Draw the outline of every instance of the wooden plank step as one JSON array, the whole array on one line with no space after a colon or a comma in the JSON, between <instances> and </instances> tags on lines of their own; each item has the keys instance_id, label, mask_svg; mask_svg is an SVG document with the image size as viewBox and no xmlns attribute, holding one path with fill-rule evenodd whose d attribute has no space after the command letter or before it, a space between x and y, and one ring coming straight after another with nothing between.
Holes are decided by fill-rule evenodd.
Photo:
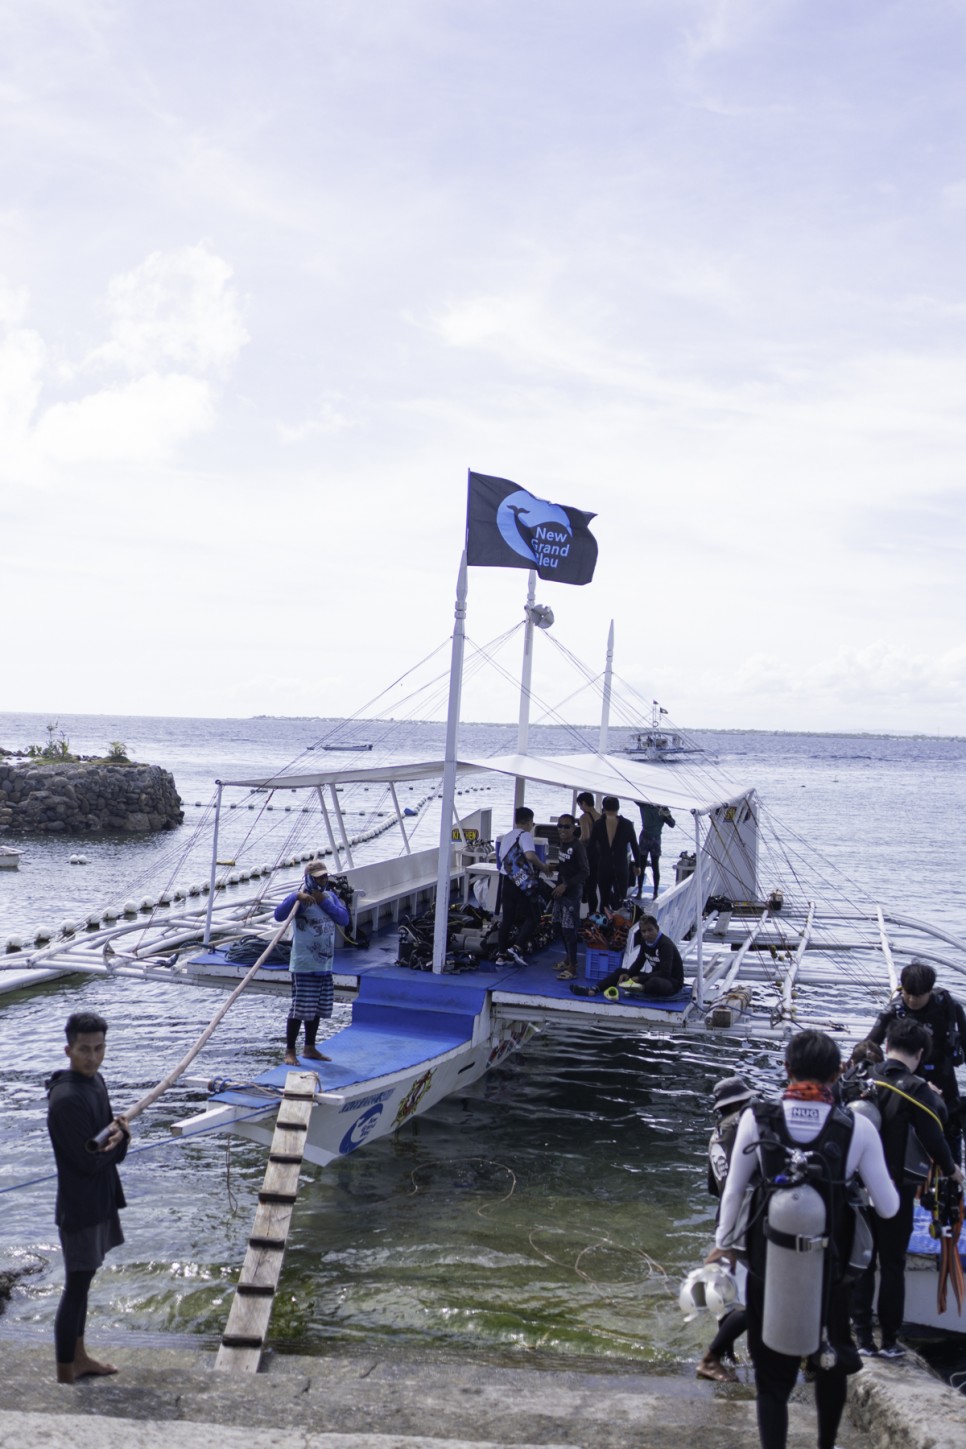
<instances>
[{"instance_id":1,"label":"wooden plank step","mask_svg":"<svg viewBox=\"0 0 966 1449\"><path fill-rule=\"evenodd\" d=\"M215 1367L241 1373L257 1373L269 1326L271 1312L284 1260L284 1252L298 1190L304 1140L313 1105L316 1078L313 1073L291 1071L286 1078L285 1094L276 1126L252 1230Z\"/></svg>"}]
</instances>

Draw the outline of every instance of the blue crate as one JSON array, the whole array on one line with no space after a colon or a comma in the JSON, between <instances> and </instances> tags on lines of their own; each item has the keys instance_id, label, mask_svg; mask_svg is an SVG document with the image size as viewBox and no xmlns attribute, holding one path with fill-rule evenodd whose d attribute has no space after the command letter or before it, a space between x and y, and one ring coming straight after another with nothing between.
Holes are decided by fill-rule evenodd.
<instances>
[{"instance_id":1,"label":"blue crate","mask_svg":"<svg viewBox=\"0 0 966 1449\"><path fill-rule=\"evenodd\" d=\"M596 981L602 979L621 966L624 956L624 951L609 951L588 947L586 951L585 964L585 976L587 980Z\"/></svg>"}]
</instances>

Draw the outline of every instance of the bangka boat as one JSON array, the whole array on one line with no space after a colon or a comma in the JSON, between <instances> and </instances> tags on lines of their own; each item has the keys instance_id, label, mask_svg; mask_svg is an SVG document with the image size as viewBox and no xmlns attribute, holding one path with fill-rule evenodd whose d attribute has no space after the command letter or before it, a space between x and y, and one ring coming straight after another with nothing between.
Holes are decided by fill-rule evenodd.
<instances>
[{"instance_id":1,"label":"bangka boat","mask_svg":"<svg viewBox=\"0 0 966 1449\"><path fill-rule=\"evenodd\" d=\"M668 772L664 764L607 752L606 702L599 750L550 755L533 752L523 705L515 752L481 758L459 750L458 729L465 595L458 592L445 752L432 761L398 757L319 769L296 767L217 782L209 879L199 900L175 890L143 912L118 916L2 962L7 968L139 977L215 987L235 986L250 968L231 957L233 942L246 935L267 946L274 933L273 908L298 884L306 861L322 854L345 880L351 904L350 940L337 949L334 970L337 995L352 1005L350 1022L322 1043L330 1061L299 1061L317 1079L305 1140L304 1159L323 1165L397 1129L525 1045L532 1034L584 1019L616 1034L705 1035L775 1048L794 1031L810 1025L856 1041L896 988L900 966L914 957L966 976L966 942L946 931L805 882L799 860L789 860L752 783L735 783L702 761L701 770ZM689 818L695 864L647 906L682 950L688 984L676 999L647 1000L623 989L615 1000L575 992L555 976L550 957L499 967L481 951L469 971L448 946L449 903L483 898L491 907L496 868L490 848L496 823L510 825L513 801L532 802L551 850L555 819L582 791L668 806L680 822ZM252 1079L207 1081L204 1109L174 1124L179 1136L227 1132L268 1145L288 1075L281 1062ZM282 791L315 801L314 817L292 807L288 853L260 865L255 833L223 843L226 823L268 810ZM431 970L415 971L401 960L400 923L431 905L436 909ZM346 822L352 802L377 789L391 806L387 819L353 835ZM545 628L533 604L533 576L524 617L523 701L527 701L535 625ZM255 974L251 989L288 992L287 966L267 961ZM438 844L414 849L413 802L427 819L438 808ZM612 966L629 962L639 947L634 923ZM949 1310L940 1326L966 1327L966 1319ZM327 844L305 848L321 821ZM579 988L594 988L589 958ZM226 808L233 791L241 797L234 818Z\"/></svg>"},{"instance_id":2,"label":"bangka boat","mask_svg":"<svg viewBox=\"0 0 966 1449\"><path fill-rule=\"evenodd\" d=\"M667 711L654 699L650 724L633 732L629 743L624 747L624 751L631 759L650 762L675 763L702 752L700 747L679 731L668 728L661 722Z\"/></svg>"}]
</instances>

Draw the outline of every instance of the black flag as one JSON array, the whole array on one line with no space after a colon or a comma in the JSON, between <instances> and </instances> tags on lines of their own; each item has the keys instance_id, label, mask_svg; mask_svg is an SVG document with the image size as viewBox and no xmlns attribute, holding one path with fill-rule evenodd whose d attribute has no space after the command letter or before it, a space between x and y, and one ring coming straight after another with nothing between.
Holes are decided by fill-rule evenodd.
<instances>
[{"instance_id":1,"label":"black flag","mask_svg":"<svg viewBox=\"0 0 966 1449\"><path fill-rule=\"evenodd\" d=\"M592 580L597 559L597 544L587 525L597 515L539 499L509 480L469 472L466 535L467 564L479 566L535 569L540 579L582 586Z\"/></svg>"}]
</instances>

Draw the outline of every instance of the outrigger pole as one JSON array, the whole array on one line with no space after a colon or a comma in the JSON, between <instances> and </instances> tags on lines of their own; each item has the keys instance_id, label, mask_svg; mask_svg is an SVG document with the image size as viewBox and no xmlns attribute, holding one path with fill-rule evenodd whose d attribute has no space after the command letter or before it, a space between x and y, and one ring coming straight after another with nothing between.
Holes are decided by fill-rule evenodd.
<instances>
[{"instance_id":1,"label":"outrigger pole","mask_svg":"<svg viewBox=\"0 0 966 1449\"><path fill-rule=\"evenodd\" d=\"M449 697L441 801L437 886L435 906L432 969L434 974L442 973L446 960L451 862L452 823L455 797L458 727L460 712L468 581L466 552L464 548L458 575L452 642Z\"/></svg>"},{"instance_id":2,"label":"outrigger pole","mask_svg":"<svg viewBox=\"0 0 966 1449\"><path fill-rule=\"evenodd\" d=\"M611 620L608 634L602 699L601 718L598 747L598 754L607 755L608 743L609 719L611 701L614 648L614 621Z\"/></svg>"}]
</instances>

